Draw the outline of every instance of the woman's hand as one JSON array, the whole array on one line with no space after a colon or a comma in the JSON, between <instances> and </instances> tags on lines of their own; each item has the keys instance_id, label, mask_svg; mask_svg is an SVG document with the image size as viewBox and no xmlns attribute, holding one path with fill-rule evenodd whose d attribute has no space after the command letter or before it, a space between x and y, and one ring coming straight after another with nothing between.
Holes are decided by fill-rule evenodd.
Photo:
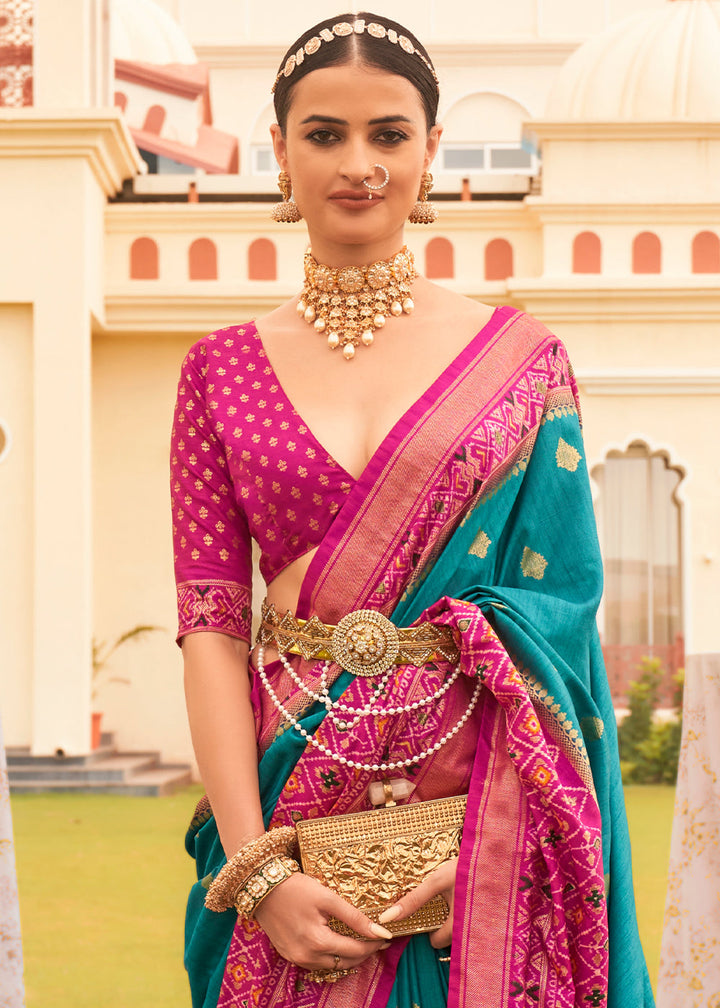
<instances>
[{"instance_id":1,"label":"woman's hand","mask_svg":"<svg viewBox=\"0 0 720 1008\"><path fill-rule=\"evenodd\" d=\"M341 970L355 968L372 954L387 946L391 933L380 925L374 923L365 915L315 879L301 873L295 873L275 888L262 900L255 913L255 917L280 955L305 970ZM340 935L327 925L331 916L341 920L361 935L367 936L367 941Z\"/></svg>"},{"instance_id":2,"label":"woman's hand","mask_svg":"<svg viewBox=\"0 0 720 1008\"><path fill-rule=\"evenodd\" d=\"M427 876L420 884L403 896L401 900L381 913L378 919L383 924L406 918L436 895L441 893L449 907L449 913L445 922L430 935L430 943L436 950L451 945L452 937L455 881L458 859L454 857L444 862Z\"/></svg>"}]
</instances>

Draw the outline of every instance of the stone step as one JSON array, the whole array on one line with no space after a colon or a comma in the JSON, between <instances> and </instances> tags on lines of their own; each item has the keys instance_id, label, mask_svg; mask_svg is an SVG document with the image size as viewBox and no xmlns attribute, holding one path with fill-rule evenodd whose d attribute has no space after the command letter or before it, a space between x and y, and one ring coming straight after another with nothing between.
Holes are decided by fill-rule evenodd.
<instances>
[{"instance_id":1,"label":"stone step","mask_svg":"<svg viewBox=\"0 0 720 1008\"><path fill-rule=\"evenodd\" d=\"M94 793L109 793L119 795L145 795L150 796L167 795L192 783L191 767L186 764L162 764L159 752L116 752L112 736L106 736L100 748L92 753L84 756L67 757L63 755L47 756L32 756L28 749L15 748L7 750L8 775L12 794L51 792Z\"/></svg>"},{"instance_id":2,"label":"stone step","mask_svg":"<svg viewBox=\"0 0 720 1008\"><path fill-rule=\"evenodd\" d=\"M149 770L145 770L121 780L96 780L92 781L70 780L42 781L27 779L17 782L10 781L11 794L65 793L84 794L111 794L119 796L143 796L155 797L169 795L192 784L192 774L188 765L161 765Z\"/></svg>"},{"instance_id":3,"label":"stone step","mask_svg":"<svg viewBox=\"0 0 720 1008\"><path fill-rule=\"evenodd\" d=\"M26 765L37 766L48 766L52 767L61 765L72 766L87 766L108 758L115 753L116 749L112 735L108 735L101 740L101 745L89 754L70 756L59 750L58 752L41 756L32 754L29 747L6 747L6 758L8 767L22 767Z\"/></svg>"},{"instance_id":4,"label":"stone step","mask_svg":"<svg viewBox=\"0 0 720 1008\"><path fill-rule=\"evenodd\" d=\"M133 775L145 770L154 769L158 764L158 756L155 752L145 754L110 754L85 764L70 763L66 760L58 760L54 762L42 761L35 763L28 762L18 765L9 765L8 770L11 783L19 783L25 780L34 780L38 782L50 782L66 780L80 782L105 781L122 781L129 775Z\"/></svg>"}]
</instances>

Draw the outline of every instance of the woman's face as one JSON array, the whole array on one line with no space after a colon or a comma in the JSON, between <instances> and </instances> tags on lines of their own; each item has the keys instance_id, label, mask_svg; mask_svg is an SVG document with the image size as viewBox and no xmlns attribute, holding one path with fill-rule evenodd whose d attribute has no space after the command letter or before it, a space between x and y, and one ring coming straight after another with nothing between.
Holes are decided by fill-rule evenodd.
<instances>
[{"instance_id":1,"label":"woman's face","mask_svg":"<svg viewBox=\"0 0 720 1008\"><path fill-rule=\"evenodd\" d=\"M373 68L355 64L322 68L303 77L294 88L284 138L278 126L271 127L277 161L291 178L295 200L307 224L313 253L317 259L330 265L359 264L386 258L402 247L404 223L417 198L421 175L429 166L437 150L441 129L435 125L428 134L422 102L416 88L405 78ZM389 183L369 198L363 180L379 186L385 174L371 167L378 162L389 171Z\"/></svg>"}]
</instances>

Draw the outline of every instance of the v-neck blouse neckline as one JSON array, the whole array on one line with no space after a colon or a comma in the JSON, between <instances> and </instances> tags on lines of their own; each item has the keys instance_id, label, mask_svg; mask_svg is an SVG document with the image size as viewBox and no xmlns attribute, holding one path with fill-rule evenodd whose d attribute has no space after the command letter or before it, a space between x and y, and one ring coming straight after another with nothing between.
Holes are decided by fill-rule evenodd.
<instances>
[{"instance_id":1,"label":"v-neck blouse neckline","mask_svg":"<svg viewBox=\"0 0 720 1008\"><path fill-rule=\"evenodd\" d=\"M301 425L305 428L306 434L325 457L353 486L362 481L389 443L394 443L398 429L406 429L422 411L425 403L428 399L432 401L439 389L445 386L448 379L463 367L465 361L475 352L476 344L487 338L497 329L504 312L513 312L514 309L496 307L488 320L459 352L407 408L390 427L372 453L362 471L357 477L350 473L323 444L292 401L277 373L263 342L262 337L254 320L249 324L252 334L258 345L258 353L265 358L272 378L284 400Z\"/></svg>"}]
</instances>

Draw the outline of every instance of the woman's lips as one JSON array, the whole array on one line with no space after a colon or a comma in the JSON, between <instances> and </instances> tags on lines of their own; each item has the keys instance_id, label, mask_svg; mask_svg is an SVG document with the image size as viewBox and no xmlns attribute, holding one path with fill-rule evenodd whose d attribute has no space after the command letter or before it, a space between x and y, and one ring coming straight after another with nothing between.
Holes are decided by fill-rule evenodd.
<instances>
[{"instance_id":1,"label":"woman's lips","mask_svg":"<svg viewBox=\"0 0 720 1008\"><path fill-rule=\"evenodd\" d=\"M367 210L377 205L382 201L382 197L372 194L372 199L368 198L368 193L349 190L341 190L331 194L330 199L333 203L349 210L358 212L363 210Z\"/></svg>"}]
</instances>

